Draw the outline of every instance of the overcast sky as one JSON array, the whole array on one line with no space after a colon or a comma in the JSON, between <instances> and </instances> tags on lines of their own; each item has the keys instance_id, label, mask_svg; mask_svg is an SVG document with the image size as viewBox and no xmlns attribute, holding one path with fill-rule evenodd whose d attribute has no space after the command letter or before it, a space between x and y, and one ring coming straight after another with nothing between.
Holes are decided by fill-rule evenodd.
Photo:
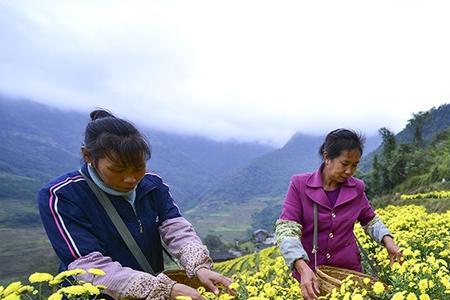
<instances>
[{"instance_id":1,"label":"overcast sky","mask_svg":"<svg viewBox=\"0 0 450 300\"><path fill-rule=\"evenodd\" d=\"M281 145L295 132L322 134L337 127L351 127L373 135L379 128L385 126L396 132L400 131L414 112L423 111L450 101L450 1L342 0L322 1L94 1L42 1L0 0L0 94L24 97L54 106L82 110L104 107L133 121L171 132L205 135L219 140L232 138L245 141L260 141Z\"/></svg>"}]
</instances>

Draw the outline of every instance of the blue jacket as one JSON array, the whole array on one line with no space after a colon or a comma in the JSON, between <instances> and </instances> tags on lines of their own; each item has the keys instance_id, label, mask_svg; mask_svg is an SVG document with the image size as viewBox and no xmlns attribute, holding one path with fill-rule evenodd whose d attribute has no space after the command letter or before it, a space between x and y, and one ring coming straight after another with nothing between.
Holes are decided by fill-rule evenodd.
<instances>
[{"instance_id":1,"label":"blue jacket","mask_svg":"<svg viewBox=\"0 0 450 300\"><path fill-rule=\"evenodd\" d=\"M109 217L81 175L79 171L73 171L54 179L42 187L38 196L39 211L45 229L53 247L61 262L59 271L66 270L70 263L80 257L95 251L101 252L104 256L108 256L122 265L137 270L142 269L123 241ZM111 201L150 263L155 272L160 272L164 269L161 241L158 228L165 220L181 216L169 192L168 186L163 183L161 178L155 175L147 173L139 183L136 190L135 213L131 204L120 196L108 195ZM83 174L88 174L86 163L82 168Z\"/></svg>"}]
</instances>

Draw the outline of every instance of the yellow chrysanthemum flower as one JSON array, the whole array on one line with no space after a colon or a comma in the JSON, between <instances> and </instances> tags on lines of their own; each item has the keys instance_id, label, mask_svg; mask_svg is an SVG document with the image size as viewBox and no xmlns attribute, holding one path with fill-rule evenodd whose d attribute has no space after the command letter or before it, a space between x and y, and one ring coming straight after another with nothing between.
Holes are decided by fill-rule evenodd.
<instances>
[{"instance_id":1,"label":"yellow chrysanthemum flower","mask_svg":"<svg viewBox=\"0 0 450 300\"><path fill-rule=\"evenodd\" d=\"M272 287L270 283L266 283L263 288L265 293L268 297L272 297L276 295L276 290Z\"/></svg>"},{"instance_id":2,"label":"yellow chrysanthemum flower","mask_svg":"<svg viewBox=\"0 0 450 300\"><path fill-rule=\"evenodd\" d=\"M22 285L20 281L19 281L9 284L3 291L3 296L7 296L11 294L16 292Z\"/></svg>"},{"instance_id":3,"label":"yellow chrysanthemum flower","mask_svg":"<svg viewBox=\"0 0 450 300\"><path fill-rule=\"evenodd\" d=\"M63 280L68 277L73 276L81 275L86 273L86 271L82 269L72 269L74 270L70 270L64 271L60 273L54 277L54 280Z\"/></svg>"},{"instance_id":4,"label":"yellow chrysanthemum flower","mask_svg":"<svg viewBox=\"0 0 450 300\"><path fill-rule=\"evenodd\" d=\"M53 293L53 294L49 296L48 300L61 300L63 297L63 295L57 292L58 293Z\"/></svg>"},{"instance_id":5,"label":"yellow chrysanthemum flower","mask_svg":"<svg viewBox=\"0 0 450 300\"><path fill-rule=\"evenodd\" d=\"M406 300L417 300L417 296L413 293L409 293L406 298Z\"/></svg>"},{"instance_id":6,"label":"yellow chrysanthemum flower","mask_svg":"<svg viewBox=\"0 0 450 300\"><path fill-rule=\"evenodd\" d=\"M419 297L420 300L430 300L430 296L427 294L421 294Z\"/></svg>"},{"instance_id":7,"label":"yellow chrysanthemum flower","mask_svg":"<svg viewBox=\"0 0 450 300\"><path fill-rule=\"evenodd\" d=\"M95 286L90 283L86 283L82 285L84 286L83 287L90 293L88 294L94 295L98 295L100 294L100 290L99 288Z\"/></svg>"},{"instance_id":8,"label":"yellow chrysanthemum flower","mask_svg":"<svg viewBox=\"0 0 450 300\"><path fill-rule=\"evenodd\" d=\"M239 283L235 282L234 282L230 284L229 287L230 289L234 289L235 290L239 288L240 287Z\"/></svg>"},{"instance_id":9,"label":"yellow chrysanthemum flower","mask_svg":"<svg viewBox=\"0 0 450 300\"><path fill-rule=\"evenodd\" d=\"M63 279L61 278L56 279L56 276L55 279L51 280L50 282L49 280L49 285L52 286L53 286L57 285L63 281Z\"/></svg>"},{"instance_id":10,"label":"yellow chrysanthemum flower","mask_svg":"<svg viewBox=\"0 0 450 300\"><path fill-rule=\"evenodd\" d=\"M363 300L363 296L360 294L353 294L351 299L354 300Z\"/></svg>"},{"instance_id":11,"label":"yellow chrysanthemum flower","mask_svg":"<svg viewBox=\"0 0 450 300\"><path fill-rule=\"evenodd\" d=\"M373 289L374 293L378 295L383 293L385 289L383 283L379 282L375 282L373 286Z\"/></svg>"},{"instance_id":12,"label":"yellow chrysanthemum flower","mask_svg":"<svg viewBox=\"0 0 450 300\"><path fill-rule=\"evenodd\" d=\"M192 298L188 296L178 296L177 295L176 300L192 300Z\"/></svg>"},{"instance_id":13,"label":"yellow chrysanthemum flower","mask_svg":"<svg viewBox=\"0 0 450 300\"><path fill-rule=\"evenodd\" d=\"M75 286L70 286L62 288L59 291L69 295L74 295L76 296L81 295L87 292L86 288L83 286L77 285L73 285Z\"/></svg>"},{"instance_id":14,"label":"yellow chrysanthemum flower","mask_svg":"<svg viewBox=\"0 0 450 300\"><path fill-rule=\"evenodd\" d=\"M27 285L20 287L16 292L17 294L30 293L34 291L34 287L33 287L29 285Z\"/></svg>"},{"instance_id":15,"label":"yellow chrysanthemum flower","mask_svg":"<svg viewBox=\"0 0 450 300\"><path fill-rule=\"evenodd\" d=\"M427 279L423 279L419 281L418 285L420 290L422 291L427 289L428 287L428 281Z\"/></svg>"},{"instance_id":16,"label":"yellow chrysanthemum flower","mask_svg":"<svg viewBox=\"0 0 450 300\"><path fill-rule=\"evenodd\" d=\"M53 280L54 277L50 274L46 273L33 273L33 274L29 276L29 282L31 283L48 282L52 280Z\"/></svg>"},{"instance_id":17,"label":"yellow chrysanthemum flower","mask_svg":"<svg viewBox=\"0 0 450 300\"><path fill-rule=\"evenodd\" d=\"M3 300L20 300L20 296L15 294L11 294L9 295L4 298L1 299Z\"/></svg>"},{"instance_id":18,"label":"yellow chrysanthemum flower","mask_svg":"<svg viewBox=\"0 0 450 300\"><path fill-rule=\"evenodd\" d=\"M91 268L87 270L89 271L88 272L94 275L99 276L103 276L107 274L102 270L97 268Z\"/></svg>"},{"instance_id":19,"label":"yellow chrysanthemum flower","mask_svg":"<svg viewBox=\"0 0 450 300\"><path fill-rule=\"evenodd\" d=\"M234 296L232 296L228 294L223 294L219 296L219 300L229 300L234 299Z\"/></svg>"},{"instance_id":20,"label":"yellow chrysanthemum flower","mask_svg":"<svg viewBox=\"0 0 450 300\"><path fill-rule=\"evenodd\" d=\"M406 292L398 292L394 294L392 298L392 300L404 300L404 293Z\"/></svg>"}]
</instances>

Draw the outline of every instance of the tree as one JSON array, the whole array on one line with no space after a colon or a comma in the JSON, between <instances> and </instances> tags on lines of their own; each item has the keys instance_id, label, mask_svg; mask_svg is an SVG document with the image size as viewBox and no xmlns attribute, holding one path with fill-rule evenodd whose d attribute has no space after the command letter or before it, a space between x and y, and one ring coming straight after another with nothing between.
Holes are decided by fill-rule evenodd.
<instances>
[{"instance_id":1,"label":"tree","mask_svg":"<svg viewBox=\"0 0 450 300\"><path fill-rule=\"evenodd\" d=\"M387 128L386 127L382 127L378 131L382 139L382 156L385 160L389 160L392 159L393 152L395 151L396 147L396 142L394 133Z\"/></svg>"},{"instance_id":2,"label":"tree","mask_svg":"<svg viewBox=\"0 0 450 300\"><path fill-rule=\"evenodd\" d=\"M429 112L420 112L418 113L413 113L413 118L409 120L408 121L408 125L412 127L413 129L413 144L418 147L423 148L424 144L423 137L423 128L426 122L430 115Z\"/></svg>"},{"instance_id":3,"label":"tree","mask_svg":"<svg viewBox=\"0 0 450 300\"><path fill-rule=\"evenodd\" d=\"M393 159L396 148L396 142L394 133L385 127L379 129L379 133L382 139L382 152L380 157L379 166L380 173L381 177L381 185L380 189L386 190L390 190L394 187L394 183L392 179L391 167L393 164Z\"/></svg>"},{"instance_id":4,"label":"tree","mask_svg":"<svg viewBox=\"0 0 450 300\"><path fill-rule=\"evenodd\" d=\"M375 155L373 160L373 164L372 171L370 174L369 179L370 190L371 194L376 195L380 195L382 192L382 172L381 168L382 168L379 162L378 155Z\"/></svg>"},{"instance_id":5,"label":"tree","mask_svg":"<svg viewBox=\"0 0 450 300\"><path fill-rule=\"evenodd\" d=\"M224 249L225 247L225 245L219 236L212 234L208 234L203 240L204 243L211 252L216 252Z\"/></svg>"},{"instance_id":6,"label":"tree","mask_svg":"<svg viewBox=\"0 0 450 300\"><path fill-rule=\"evenodd\" d=\"M393 187L402 182L408 177L407 170L410 164L413 151L414 147L410 144L402 144L393 152L391 162L389 166L389 173L391 182Z\"/></svg>"}]
</instances>

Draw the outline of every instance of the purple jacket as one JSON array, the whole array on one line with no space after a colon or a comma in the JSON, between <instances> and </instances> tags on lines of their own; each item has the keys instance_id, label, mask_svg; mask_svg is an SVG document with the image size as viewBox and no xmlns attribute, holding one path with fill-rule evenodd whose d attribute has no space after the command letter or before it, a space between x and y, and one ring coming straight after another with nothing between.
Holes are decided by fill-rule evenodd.
<instances>
[{"instance_id":1,"label":"purple jacket","mask_svg":"<svg viewBox=\"0 0 450 300\"><path fill-rule=\"evenodd\" d=\"M365 186L362 180L351 177L342 183L337 201L332 208L324 191L321 174L323 165L313 173L307 173L293 176L287 193L280 218L284 220L295 221L303 226L302 231L301 242L310 260L308 264L314 271L314 256L311 251L313 246L313 202L318 203L318 242L317 265L330 265L354 270L361 271L361 259L353 231L354 225L357 220L364 226L376 216L364 192Z\"/></svg>"}]
</instances>

